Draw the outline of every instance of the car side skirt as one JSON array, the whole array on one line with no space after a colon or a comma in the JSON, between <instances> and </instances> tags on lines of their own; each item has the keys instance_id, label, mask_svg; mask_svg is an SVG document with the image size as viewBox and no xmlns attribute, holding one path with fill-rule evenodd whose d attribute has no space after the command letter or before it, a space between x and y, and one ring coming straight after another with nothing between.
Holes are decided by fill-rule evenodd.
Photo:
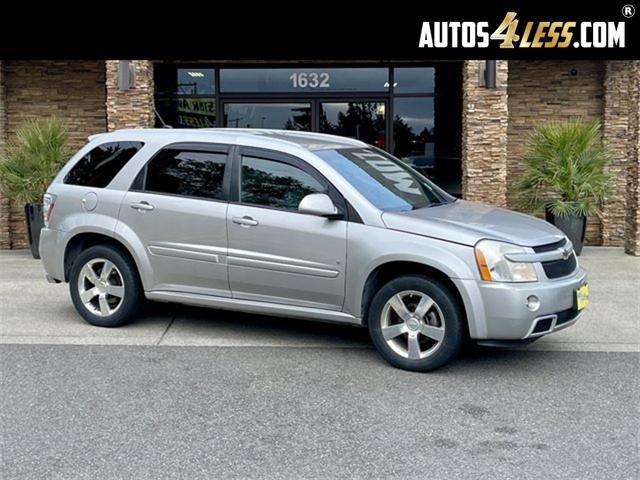
<instances>
[{"instance_id":1,"label":"car side skirt","mask_svg":"<svg viewBox=\"0 0 640 480\"><path fill-rule=\"evenodd\" d=\"M324 322L344 324L356 326L363 326L362 319L343 312L308 307L238 299L182 292L164 291L154 290L144 293L149 300L161 302L172 302L195 306L274 316L315 320Z\"/></svg>"}]
</instances>

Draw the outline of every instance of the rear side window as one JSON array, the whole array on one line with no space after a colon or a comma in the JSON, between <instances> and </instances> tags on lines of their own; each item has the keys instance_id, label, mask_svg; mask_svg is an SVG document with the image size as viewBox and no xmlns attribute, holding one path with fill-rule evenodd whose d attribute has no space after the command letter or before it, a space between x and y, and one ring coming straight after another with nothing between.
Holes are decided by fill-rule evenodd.
<instances>
[{"instance_id":1,"label":"rear side window","mask_svg":"<svg viewBox=\"0 0 640 480\"><path fill-rule=\"evenodd\" d=\"M227 155L223 153L196 151L189 151L178 149L163 149L149 163L146 168L146 177L143 190L150 192L214 199L223 199L223 179Z\"/></svg>"},{"instance_id":2,"label":"rear side window","mask_svg":"<svg viewBox=\"0 0 640 480\"><path fill-rule=\"evenodd\" d=\"M79 160L76 164L67 174L64 180L65 184L86 186L100 188L104 188L109 184L122 168L142 147L144 143L138 142L111 142L97 146Z\"/></svg>"}]
</instances>

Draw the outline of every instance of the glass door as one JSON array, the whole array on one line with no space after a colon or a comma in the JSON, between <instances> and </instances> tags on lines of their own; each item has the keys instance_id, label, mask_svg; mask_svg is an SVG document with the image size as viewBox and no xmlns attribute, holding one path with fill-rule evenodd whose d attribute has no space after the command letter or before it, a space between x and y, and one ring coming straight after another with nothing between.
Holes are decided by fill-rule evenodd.
<instances>
[{"instance_id":1,"label":"glass door","mask_svg":"<svg viewBox=\"0 0 640 480\"><path fill-rule=\"evenodd\" d=\"M259 128L293 130L311 130L311 102L297 102L228 102L224 104L224 117L223 126L237 128Z\"/></svg>"},{"instance_id":2,"label":"glass door","mask_svg":"<svg viewBox=\"0 0 640 480\"><path fill-rule=\"evenodd\" d=\"M383 149L386 147L386 118L387 106L385 101L360 101L330 100L319 102L319 119L318 128L319 132L354 138Z\"/></svg>"}]
</instances>

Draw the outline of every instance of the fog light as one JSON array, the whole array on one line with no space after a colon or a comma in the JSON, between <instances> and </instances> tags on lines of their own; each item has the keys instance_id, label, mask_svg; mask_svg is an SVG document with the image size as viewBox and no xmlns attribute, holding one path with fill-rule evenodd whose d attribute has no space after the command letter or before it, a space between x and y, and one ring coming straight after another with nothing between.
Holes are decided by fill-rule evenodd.
<instances>
[{"instance_id":1,"label":"fog light","mask_svg":"<svg viewBox=\"0 0 640 480\"><path fill-rule=\"evenodd\" d=\"M540 307L540 301L538 297L534 295L531 295L527 297L526 301L526 305L529 310L533 312L537 311Z\"/></svg>"}]
</instances>

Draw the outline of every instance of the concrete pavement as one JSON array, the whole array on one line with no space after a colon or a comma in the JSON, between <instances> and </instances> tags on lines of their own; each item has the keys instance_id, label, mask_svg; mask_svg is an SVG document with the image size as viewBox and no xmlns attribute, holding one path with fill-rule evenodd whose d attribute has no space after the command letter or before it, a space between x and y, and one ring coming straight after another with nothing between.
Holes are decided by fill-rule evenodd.
<instances>
[{"instance_id":1,"label":"concrete pavement","mask_svg":"<svg viewBox=\"0 0 640 480\"><path fill-rule=\"evenodd\" d=\"M0 344L87 344L110 345L211 346L372 348L367 333L351 327L328 325L299 320L274 318L163 304L151 305L136 323L117 329L103 329L87 325L73 308L66 284L52 285L45 282L41 263L30 258L26 251L0 251ZM553 350L635 352L640 351L640 258L630 257L617 248L587 247L579 260L589 272L591 304L577 324L565 330L545 337L526 348L534 350Z\"/></svg>"}]
</instances>

